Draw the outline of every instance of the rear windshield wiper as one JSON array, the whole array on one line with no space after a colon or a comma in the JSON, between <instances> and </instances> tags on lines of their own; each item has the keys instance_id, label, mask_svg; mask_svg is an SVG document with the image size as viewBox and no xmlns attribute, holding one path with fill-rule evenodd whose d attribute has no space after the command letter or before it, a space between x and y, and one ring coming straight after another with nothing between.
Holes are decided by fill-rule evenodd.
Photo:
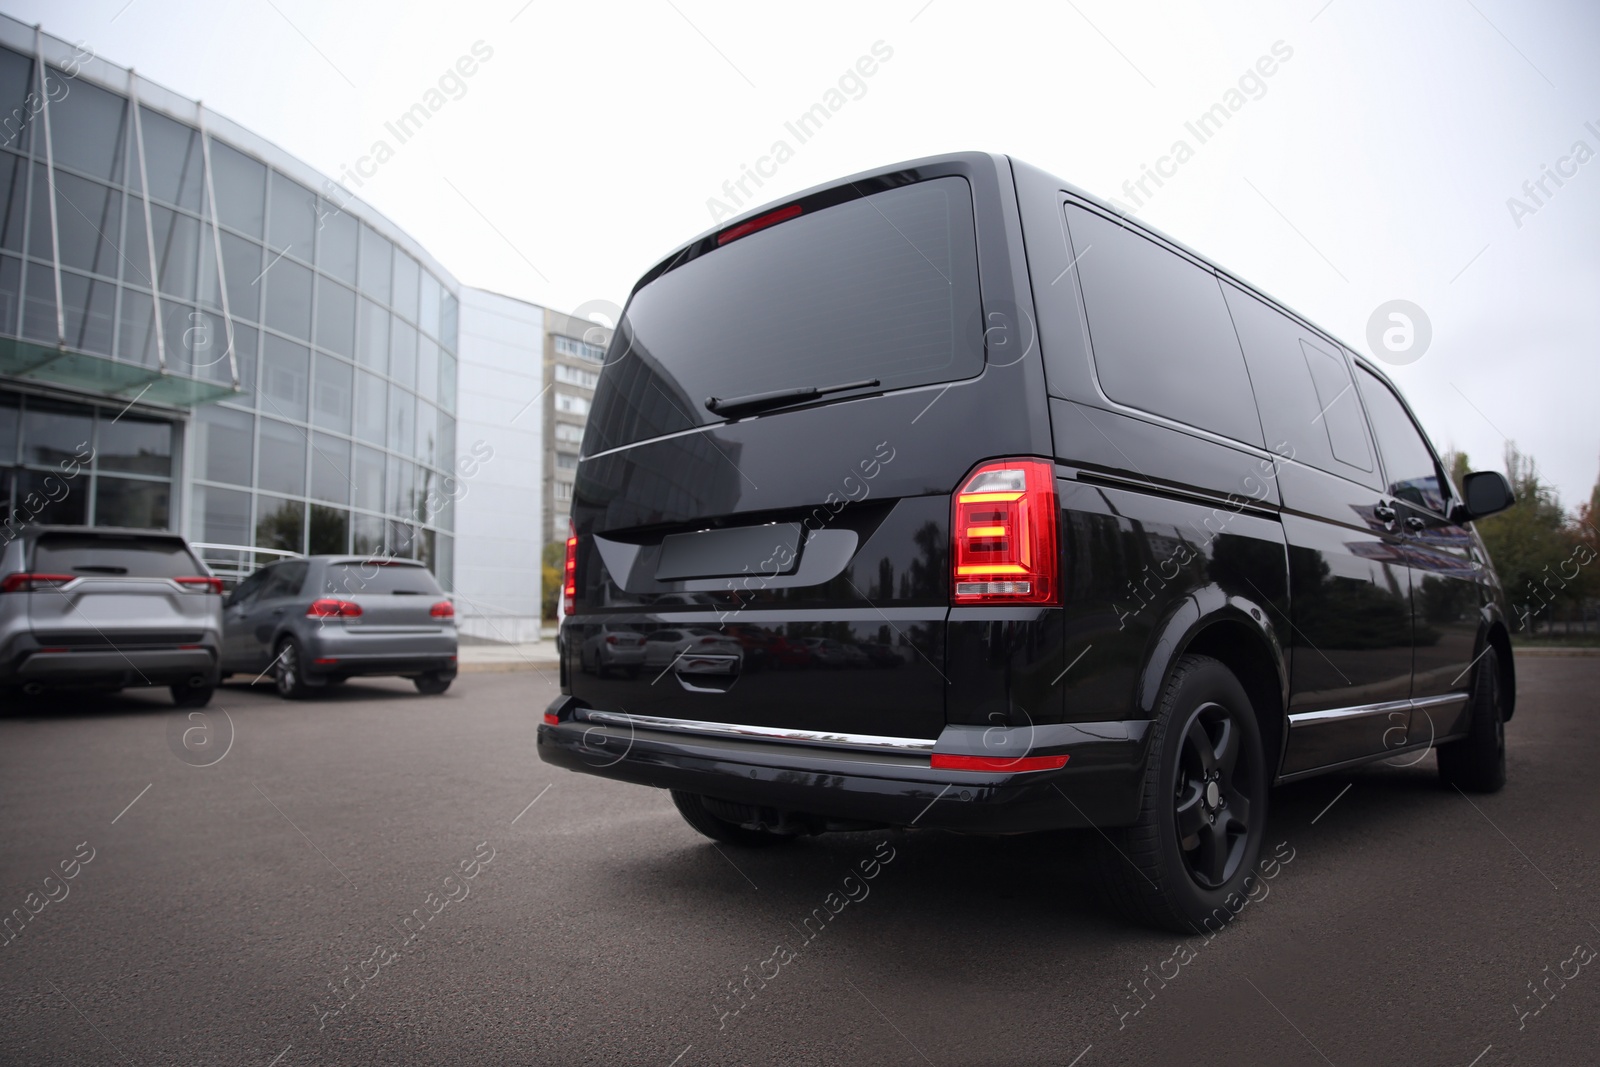
<instances>
[{"instance_id":1,"label":"rear windshield wiper","mask_svg":"<svg viewBox=\"0 0 1600 1067\"><path fill-rule=\"evenodd\" d=\"M806 387L766 392L731 398L708 397L703 404L708 411L730 418L807 401L827 394L880 385L879 379L870 379L825 387Z\"/></svg>"}]
</instances>

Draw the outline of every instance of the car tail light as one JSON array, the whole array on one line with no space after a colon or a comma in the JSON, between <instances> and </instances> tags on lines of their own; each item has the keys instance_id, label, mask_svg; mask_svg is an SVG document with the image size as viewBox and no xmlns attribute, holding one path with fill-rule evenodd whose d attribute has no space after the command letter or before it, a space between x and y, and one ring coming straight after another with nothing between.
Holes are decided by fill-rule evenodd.
<instances>
[{"instance_id":1,"label":"car tail light","mask_svg":"<svg viewBox=\"0 0 1600 1067\"><path fill-rule=\"evenodd\" d=\"M543 720L546 725L555 726L560 725L560 719L558 714L547 711L543 715Z\"/></svg>"},{"instance_id":2,"label":"car tail light","mask_svg":"<svg viewBox=\"0 0 1600 1067\"><path fill-rule=\"evenodd\" d=\"M618 644L618 639L616 635L606 635L605 644L614 646Z\"/></svg>"},{"instance_id":3,"label":"car tail light","mask_svg":"<svg viewBox=\"0 0 1600 1067\"><path fill-rule=\"evenodd\" d=\"M430 616L436 618L454 618L455 614L453 604L449 601L442 601L433 605L430 609Z\"/></svg>"},{"instance_id":4,"label":"car tail light","mask_svg":"<svg viewBox=\"0 0 1600 1067\"><path fill-rule=\"evenodd\" d=\"M206 576L185 576L172 579L181 585L201 591L220 595L223 590L223 584L221 578Z\"/></svg>"},{"instance_id":5,"label":"car tail light","mask_svg":"<svg viewBox=\"0 0 1600 1067\"><path fill-rule=\"evenodd\" d=\"M795 217L801 214L804 209L798 204L791 204L731 228L719 234L716 239L719 246Z\"/></svg>"},{"instance_id":6,"label":"car tail light","mask_svg":"<svg viewBox=\"0 0 1600 1067\"><path fill-rule=\"evenodd\" d=\"M320 598L312 602L306 612L306 617L327 618L345 618L362 616L363 610L360 605L350 601L332 598Z\"/></svg>"},{"instance_id":7,"label":"car tail light","mask_svg":"<svg viewBox=\"0 0 1600 1067\"><path fill-rule=\"evenodd\" d=\"M952 499L952 563L953 603L958 604L1048 604L1057 602L1056 526L1057 522L1053 464L1037 459L1011 459L989 462L978 468Z\"/></svg>"},{"instance_id":8,"label":"car tail light","mask_svg":"<svg viewBox=\"0 0 1600 1067\"><path fill-rule=\"evenodd\" d=\"M0 593L37 591L57 587L73 581L76 576L68 575L29 573L13 573L0 580Z\"/></svg>"},{"instance_id":9,"label":"car tail light","mask_svg":"<svg viewBox=\"0 0 1600 1067\"><path fill-rule=\"evenodd\" d=\"M1069 759L1067 754L1047 756L1001 757L933 753L930 760L932 769L990 772L1019 772L1058 769L1065 766Z\"/></svg>"},{"instance_id":10,"label":"car tail light","mask_svg":"<svg viewBox=\"0 0 1600 1067\"><path fill-rule=\"evenodd\" d=\"M566 550L563 589L564 614L569 615L573 614L575 605L577 540L574 526L569 522L569 536L566 542Z\"/></svg>"}]
</instances>

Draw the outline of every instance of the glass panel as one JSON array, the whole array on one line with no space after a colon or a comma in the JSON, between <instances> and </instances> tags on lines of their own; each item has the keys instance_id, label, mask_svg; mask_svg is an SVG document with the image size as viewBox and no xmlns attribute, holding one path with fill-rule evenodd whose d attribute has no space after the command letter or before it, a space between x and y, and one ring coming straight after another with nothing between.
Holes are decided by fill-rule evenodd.
<instances>
[{"instance_id":1,"label":"glass panel","mask_svg":"<svg viewBox=\"0 0 1600 1067\"><path fill-rule=\"evenodd\" d=\"M388 535L387 553L394 557L405 559L415 558L416 546L416 529L411 523L395 520L387 521Z\"/></svg>"},{"instance_id":2,"label":"glass panel","mask_svg":"<svg viewBox=\"0 0 1600 1067\"><path fill-rule=\"evenodd\" d=\"M341 509L314 504L310 508L310 522L309 553L314 554L342 554L347 551L350 517L349 513Z\"/></svg>"},{"instance_id":3,"label":"glass panel","mask_svg":"<svg viewBox=\"0 0 1600 1067\"><path fill-rule=\"evenodd\" d=\"M412 394L398 386L391 384L389 388L389 424L388 445L390 449L405 455L410 455L414 452L415 410L416 400Z\"/></svg>"},{"instance_id":4,"label":"glass panel","mask_svg":"<svg viewBox=\"0 0 1600 1067\"><path fill-rule=\"evenodd\" d=\"M12 396L0 396L0 465L16 462L20 419L20 405L19 398ZM4 507L6 500L5 494L0 491L0 508ZM0 56L0 71L3 71L4 58Z\"/></svg>"},{"instance_id":5,"label":"glass panel","mask_svg":"<svg viewBox=\"0 0 1600 1067\"><path fill-rule=\"evenodd\" d=\"M54 467L65 461L76 459L80 461L90 454L93 426L92 411L85 407L29 398L23 411L21 444L23 462Z\"/></svg>"},{"instance_id":6,"label":"glass panel","mask_svg":"<svg viewBox=\"0 0 1600 1067\"><path fill-rule=\"evenodd\" d=\"M262 495L257 498L258 516L256 526L255 544L259 547L299 552L304 552L304 504L297 500L285 500Z\"/></svg>"},{"instance_id":7,"label":"glass panel","mask_svg":"<svg viewBox=\"0 0 1600 1067\"><path fill-rule=\"evenodd\" d=\"M267 268L262 280L266 287L265 320L267 325L300 339L309 340L311 336L312 300L312 271L287 259L281 259Z\"/></svg>"},{"instance_id":8,"label":"glass panel","mask_svg":"<svg viewBox=\"0 0 1600 1067\"><path fill-rule=\"evenodd\" d=\"M249 544L249 527L250 495L245 492L197 485L193 487L194 501L194 512L198 517L199 539L206 542L224 544Z\"/></svg>"},{"instance_id":9,"label":"glass panel","mask_svg":"<svg viewBox=\"0 0 1600 1067\"><path fill-rule=\"evenodd\" d=\"M157 344L153 321L153 297L147 292L126 288L122 294L116 354L118 359L134 364L155 368L157 364ZM37 292L30 287L30 293Z\"/></svg>"},{"instance_id":10,"label":"glass panel","mask_svg":"<svg viewBox=\"0 0 1600 1067\"><path fill-rule=\"evenodd\" d=\"M457 394L457 363L455 357L446 352L440 352L437 401L445 412L454 412L456 408Z\"/></svg>"},{"instance_id":11,"label":"glass panel","mask_svg":"<svg viewBox=\"0 0 1600 1067\"><path fill-rule=\"evenodd\" d=\"M422 331L435 338L439 337L441 304L443 293L442 285L430 272L422 271L418 324Z\"/></svg>"},{"instance_id":12,"label":"glass panel","mask_svg":"<svg viewBox=\"0 0 1600 1067\"><path fill-rule=\"evenodd\" d=\"M224 271L226 276L229 313L236 319L260 321L259 301L262 287L258 280L263 268L262 246L223 230L221 237ZM202 302L221 311L221 298L218 290L213 236L209 225L203 228L201 241L200 298Z\"/></svg>"},{"instance_id":13,"label":"glass panel","mask_svg":"<svg viewBox=\"0 0 1600 1067\"><path fill-rule=\"evenodd\" d=\"M127 136L127 107L122 97L79 78L65 80L60 88L66 90L62 96L52 95L49 101L54 162L57 167L66 167L110 181L120 179L123 151ZM63 77L59 72L51 71L55 77Z\"/></svg>"},{"instance_id":14,"label":"glass panel","mask_svg":"<svg viewBox=\"0 0 1600 1067\"><path fill-rule=\"evenodd\" d=\"M385 455L372 449L356 446L353 475L353 502L355 506L375 511L382 511L385 470Z\"/></svg>"},{"instance_id":15,"label":"glass panel","mask_svg":"<svg viewBox=\"0 0 1600 1067\"><path fill-rule=\"evenodd\" d=\"M392 335L389 371L390 377L409 388L414 388L416 383L417 344L418 336L414 327L397 318L392 323Z\"/></svg>"},{"instance_id":16,"label":"glass panel","mask_svg":"<svg viewBox=\"0 0 1600 1067\"><path fill-rule=\"evenodd\" d=\"M319 346L347 357L354 355L356 297L353 291L326 277L317 276L317 311L316 342Z\"/></svg>"},{"instance_id":17,"label":"glass panel","mask_svg":"<svg viewBox=\"0 0 1600 1067\"><path fill-rule=\"evenodd\" d=\"M249 486L251 481L254 418L251 414L214 405L208 405L197 410L191 426L195 436L195 450L201 479Z\"/></svg>"},{"instance_id":18,"label":"glass panel","mask_svg":"<svg viewBox=\"0 0 1600 1067\"><path fill-rule=\"evenodd\" d=\"M306 434L300 428L265 417L260 420L260 453L262 457L257 484L259 488L298 495L305 492Z\"/></svg>"},{"instance_id":19,"label":"glass panel","mask_svg":"<svg viewBox=\"0 0 1600 1067\"><path fill-rule=\"evenodd\" d=\"M0 114L6 116L0 122L0 146L22 150L27 150L33 108L28 102L29 93L37 90L33 75L31 57L0 47ZM4 498L0 495L0 506L4 505Z\"/></svg>"},{"instance_id":20,"label":"glass panel","mask_svg":"<svg viewBox=\"0 0 1600 1067\"><path fill-rule=\"evenodd\" d=\"M420 531L420 535L417 542L418 550L416 558L424 563L431 573L435 569L436 535L433 530L424 529Z\"/></svg>"},{"instance_id":21,"label":"glass panel","mask_svg":"<svg viewBox=\"0 0 1600 1067\"><path fill-rule=\"evenodd\" d=\"M148 174L152 199L199 212L203 182L203 158L197 130L145 107L140 108L145 148L145 169ZM135 157L128 184L135 191L140 189L137 161Z\"/></svg>"},{"instance_id":22,"label":"glass panel","mask_svg":"<svg viewBox=\"0 0 1600 1067\"><path fill-rule=\"evenodd\" d=\"M439 349L437 343L423 335L419 340L415 383L415 388L419 395L427 399L436 401L439 375Z\"/></svg>"},{"instance_id":23,"label":"glass panel","mask_svg":"<svg viewBox=\"0 0 1600 1067\"><path fill-rule=\"evenodd\" d=\"M456 424L454 419L448 415L441 413L438 418L438 439L437 454L439 458L438 466L448 472L454 468L455 460L455 444Z\"/></svg>"},{"instance_id":24,"label":"glass panel","mask_svg":"<svg viewBox=\"0 0 1600 1067\"><path fill-rule=\"evenodd\" d=\"M5 205L4 212L0 217L0 247L19 252L23 250L24 226L23 222L26 203L26 183L28 168L26 161L9 153L0 153L0 188L3 192ZM0 131L5 128L0 122Z\"/></svg>"},{"instance_id":25,"label":"glass panel","mask_svg":"<svg viewBox=\"0 0 1600 1067\"><path fill-rule=\"evenodd\" d=\"M390 457L385 498L385 510L392 515L409 515L414 489L414 466L409 462Z\"/></svg>"},{"instance_id":26,"label":"glass panel","mask_svg":"<svg viewBox=\"0 0 1600 1067\"><path fill-rule=\"evenodd\" d=\"M417 261L404 252L397 251L394 260L394 286L391 301L396 311L415 324L418 317L419 285L419 266Z\"/></svg>"},{"instance_id":27,"label":"glass panel","mask_svg":"<svg viewBox=\"0 0 1600 1067\"><path fill-rule=\"evenodd\" d=\"M264 214L264 196L267 170L264 165L213 138L211 142L211 157L214 170L213 179L217 196L217 214L222 224L259 239L263 236Z\"/></svg>"},{"instance_id":28,"label":"glass panel","mask_svg":"<svg viewBox=\"0 0 1600 1067\"><path fill-rule=\"evenodd\" d=\"M380 445L385 442L387 435L387 385L380 379L365 372L358 372L356 376L356 421L355 435L363 440Z\"/></svg>"},{"instance_id":29,"label":"glass panel","mask_svg":"<svg viewBox=\"0 0 1600 1067\"><path fill-rule=\"evenodd\" d=\"M361 365L379 373L387 373L388 367L389 327L390 316L384 309L362 296L359 302L359 330L357 358Z\"/></svg>"},{"instance_id":30,"label":"glass panel","mask_svg":"<svg viewBox=\"0 0 1600 1067\"><path fill-rule=\"evenodd\" d=\"M1395 394L1367 370L1357 367L1360 387L1377 441L1378 451L1390 494L1409 503L1441 515L1445 513L1449 497L1439 476L1439 470L1428 444Z\"/></svg>"},{"instance_id":31,"label":"glass panel","mask_svg":"<svg viewBox=\"0 0 1600 1067\"><path fill-rule=\"evenodd\" d=\"M18 320L21 307L21 263L18 259L8 256L0 256L0 333L14 333L18 331Z\"/></svg>"},{"instance_id":32,"label":"glass panel","mask_svg":"<svg viewBox=\"0 0 1600 1067\"><path fill-rule=\"evenodd\" d=\"M199 221L156 204L151 206L151 223L156 245L156 261L161 291L165 294L193 300L195 295L199 233ZM146 241L142 199L129 197L124 224L125 236L123 250L126 279L142 286L149 285L150 255Z\"/></svg>"},{"instance_id":33,"label":"glass panel","mask_svg":"<svg viewBox=\"0 0 1600 1067\"><path fill-rule=\"evenodd\" d=\"M173 303L164 305L164 324L168 332L168 369L171 374L227 380L228 375L215 373L217 364L226 362L227 337L223 318L187 306Z\"/></svg>"},{"instance_id":34,"label":"glass panel","mask_svg":"<svg viewBox=\"0 0 1600 1067\"><path fill-rule=\"evenodd\" d=\"M447 535L440 534L437 539L434 573L442 588L447 592L453 590L453 538Z\"/></svg>"},{"instance_id":35,"label":"glass panel","mask_svg":"<svg viewBox=\"0 0 1600 1067\"><path fill-rule=\"evenodd\" d=\"M320 353L316 357L316 373L312 421L317 425L347 434L351 432L352 412L352 367L343 361Z\"/></svg>"},{"instance_id":36,"label":"glass panel","mask_svg":"<svg viewBox=\"0 0 1600 1067\"><path fill-rule=\"evenodd\" d=\"M240 388L244 395L233 398L233 402L246 406L255 406L255 396L258 391L257 380L257 353L259 333L253 328L235 323L233 329L234 350L238 365ZM226 362L218 366L226 370Z\"/></svg>"},{"instance_id":37,"label":"glass panel","mask_svg":"<svg viewBox=\"0 0 1600 1067\"><path fill-rule=\"evenodd\" d=\"M388 304L390 297L391 265L393 250L389 242L370 228L363 225L360 232L360 262L359 277L361 290L383 303Z\"/></svg>"},{"instance_id":38,"label":"glass panel","mask_svg":"<svg viewBox=\"0 0 1600 1067\"><path fill-rule=\"evenodd\" d=\"M307 422L308 415L309 375L309 352L306 348L269 334L264 341L261 390L263 412Z\"/></svg>"},{"instance_id":39,"label":"glass panel","mask_svg":"<svg viewBox=\"0 0 1600 1067\"><path fill-rule=\"evenodd\" d=\"M87 523L88 495L86 491L74 491L72 481L59 472L21 470L16 473L16 509L33 522L58 524L81 525Z\"/></svg>"},{"instance_id":40,"label":"glass panel","mask_svg":"<svg viewBox=\"0 0 1600 1067\"><path fill-rule=\"evenodd\" d=\"M383 551L384 520L378 517L358 514L352 517L352 553L375 555Z\"/></svg>"},{"instance_id":41,"label":"glass panel","mask_svg":"<svg viewBox=\"0 0 1600 1067\"><path fill-rule=\"evenodd\" d=\"M22 334L28 338L54 345L58 339L53 273L50 267L31 261L27 266L27 298L23 307Z\"/></svg>"},{"instance_id":42,"label":"glass panel","mask_svg":"<svg viewBox=\"0 0 1600 1067\"><path fill-rule=\"evenodd\" d=\"M112 353L115 312L115 283L108 281L99 281L64 271L61 278L66 338L68 348L109 357ZM29 286L33 285L35 274L34 265L30 265ZM49 277L49 268L40 268L39 272Z\"/></svg>"},{"instance_id":43,"label":"glass panel","mask_svg":"<svg viewBox=\"0 0 1600 1067\"><path fill-rule=\"evenodd\" d=\"M127 479L101 475L96 481L95 494L95 525L155 529L165 529L169 526L171 487L170 482Z\"/></svg>"},{"instance_id":44,"label":"glass panel","mask_svg":"<svg viewBox=\"0 0 1600 1067\"><path fill-rule=\"evenodd\" d=\"M102 471L115 471L172 477L172 448L173 426L168 422L123 415L115 419L101 419L96 450L98 467Z\"/></svg>"},{"instance_id":45,"label":"glass panel","mask_svg":"<svg viewBox=\"0 0 1600 1067\"><path fill-rule=\"evenodd\" d=\"M445 350L454 353L458 351L457 337L458 321L458 302L456 297L447 291L442 302L440 332L439 339Z\"/></svg>"},{"instance_id":46,"label":"glass panel","mask_svg":"<svg viewBox=\"0 0 1600 1067\"><path fill-rule=\"evenodd\" d=\"M316 265L324 271L352 285L357 283L357 249L359 237L357 220L352 216L344 213L330 201L322 200L320 208Z\"/></svg>"},{"instance_id":47,"label":"glass panel","mask_svg":"<svg viewBox=\"0 0 1600 1067\"><path fill-rule=\"evenodd\" d=\"M275 171L269 177L269 248L275 253L284 251L298 259L309 262L313 259L314 238L317 219L317 198L310 190Z\"/></svg>"},{"instance_id":48,"label":"glass panel","mask_svg":"<svg viewBox=\"0 0 1600 1067\"><path fill-rule=\"evenodd\" d=\"M118 276L120 254L114 239L120 231L122 194L119 190L66 173L58 173L56 177L57 222L62 265L114 278ZM35 232L42 234L44 247L48 247L50 219L48 198L42 184L37 188L33 201L31 225ZM142 284L148 284L148 265L143 270L129 276Z\"/></svg>"},{"instance_id":49,"label":"glass panel","mask_svg":"<svg viewBox=\"0 0 1600 1067\"><path fill-rule=\"evenodd\" d=\"M438 411L433 405L419 399L416 405L416 458L421 462L430 466L438 466Z\"/></svg>"},{"instance_id":50,"label":"glass panel","mask_svg":"<svg viewBox=\"0 0 1600 1067\"><path fill-rule=\"evenodd\" d=\"M311 459L311 496L320 500L344 504L348 502L352 484L350 469L351 446L348 441L325 434L319 433L313 435L313 447Z\"/></svg>"}]
</instances>

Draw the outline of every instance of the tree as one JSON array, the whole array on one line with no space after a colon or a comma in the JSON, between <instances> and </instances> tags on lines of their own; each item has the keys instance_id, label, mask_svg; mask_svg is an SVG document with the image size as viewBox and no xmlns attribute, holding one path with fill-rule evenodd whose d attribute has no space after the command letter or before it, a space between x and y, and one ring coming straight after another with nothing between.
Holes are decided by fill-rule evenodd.
<instances>
[{"instance_id":1,"label":"tree","mask_svg":"<svg viewBox=\"0 0 1600 1067\"><path fill-rule=\"evenodd\" d=\"M557 598L561 593L565 563L565 540L547 542L542 549L541 562L541 589L542 611L544 619L551 621L555 619Z\"/></svg>"},{"instance_id":2,"label":"tree","mask_svg":"<svg viewBox=\"0 0 1600 1067\"><path fill-rule=\"evenodd\" d=\"M1569 522L1555 489L1541 481L1535 461L1508 441L1505 454L1506 474L1518 502L1513 508L1476 522L1510 602L1514 618L1512 629L1522 632L1559 606L1574 607L1581 601L1583 590L1578 581L1587 578L1574 563L1578 540L1575 526Z\"/></svg>"}]
</instances>

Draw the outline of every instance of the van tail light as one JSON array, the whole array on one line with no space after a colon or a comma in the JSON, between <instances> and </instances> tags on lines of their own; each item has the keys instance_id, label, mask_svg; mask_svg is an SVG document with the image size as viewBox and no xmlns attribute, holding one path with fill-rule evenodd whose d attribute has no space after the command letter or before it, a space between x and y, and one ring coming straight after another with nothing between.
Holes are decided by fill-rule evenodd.
<instances>
[{"instance_id":1,"label":"van tail light","mask_svg":"<svg viewBox=\"0 0 1600 1067\"><path fill-rule=\"evenodd\" d=\"M791 204L725 230L717 236L716 241L719 247L732 241L798 216L802 214L803 208L798 204Z\"/></svg>"},{"instance_id":2,"label":"van tail light","mask_svg":"<svg viewBox=\"0 0 1600 1067\"><path fill-rule=\"evenodd\" d=\"M172 579L184 587L198 591L220 595L223 590L223 584L220 578L208 576L185 576Z\"/></svg>"},{"instance_id":3,"label":"van tail light","mask_svg":"<svg viewBox=\"0 0 1600 1067\"><path fill-rule=\"evenodd\" d=\"M440 601L430 607L430 616L434 618L454 618L455 614L453 604L449 601Z\"/></svg>"},{"instance_id":4,"label":"van tail light","mask_svg":"<svg viewBox=\"0 0 1600 1067\"><path fill-rule=\"evenodd\" d=\"M574 613L576 589L577 538L574 525L569 522L569 534L566 543L565 565L563 583L563 614L570 615Z\"/></svg>"},{"instance_id":5,"label":"van tail light","mask_svg":"<svg viewBox=\"0 0 1600 1067\"><path fill-rule=\"evenodd\" d=\"M306 617L323 618L340 618L359 617L364 612L360 605L350 601L332 598L320 598L312 602L306 612Z\"/></svg>"},{"instance_id":6,"label":"van tail light","mask_svg":"<svg viewBox=\"0 0 1600 1067\"><path fill-rule=\"evenodd\" d=\"M0 593L40 591L58 587L74 580L76 576L68 575L33 573L19 573L10 574L0 581Z\"/></svg>"},{"instance_id":7,"label":"van tail light","mask_svg":"<svg viewBox=\"0 0 1600 1067\"><path fill-rule=\"evenodd\" d=\"M952 576L953 604L1057 604L1057 513L1053 463L1035 459L1009 459L987 462L974 471L952 500Z\"/></svg>"}]
</instances>

